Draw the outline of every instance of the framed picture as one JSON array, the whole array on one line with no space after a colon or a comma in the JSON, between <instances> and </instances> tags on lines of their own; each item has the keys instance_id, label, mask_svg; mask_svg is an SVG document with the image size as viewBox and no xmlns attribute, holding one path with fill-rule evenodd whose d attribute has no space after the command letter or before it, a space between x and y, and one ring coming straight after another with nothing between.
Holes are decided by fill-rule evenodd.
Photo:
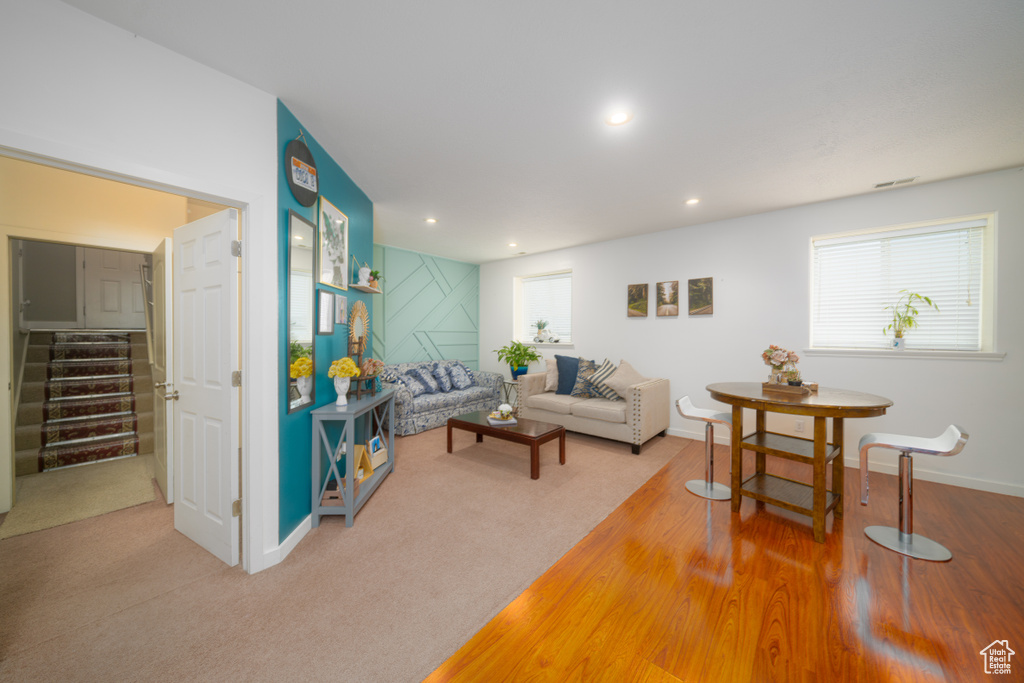
<instances>
[{"instance_id":1,"label":"framed picture","mask_svg":"<svg viewBox=\"0 0 1024 683\"><path fill-rule=\"evenodd\" d=\"M322 196L320 198L318 256L318 282L344 290L348 289L348 217Z\"/></svg>"},{"instance_id":2,"label":"framed picture","mask_svg":"<svg viewBox=\"0 0 1024 683\"><path fill-rule=\"evenodd\" d=\"M688 281L689 315L709 315L713 314L713 278L709 278L692 279Z\"/></svg>"},{"instance_id":3,"label":"framed picture","mask_svg":"<svg viewBox=\"0 0 1024 683\"><path fill-rule=\"evenodd\" d=\"M383 443L381 438L379 435L373 437L368 444L368 449L371 454L377 452L383 448Z\"/></svg>"},{"instance_id":4,"label":"framed picture","mask_svg":"<svg viewBox=\"0 0 1024 683\"><path fill-rule=\"evenodd\" d=\"M679 281L667 281L657 283L656 288L656 314L658 317L671 316L678 316L679 292Z\"/></svg>"},{"instance_id":5,"label":"framed picture","mask_svg":"<svg viewBox=\"0 0 1024 683\"><path fill-rule=\"evenodd\" d=\"M334 333L334 317L335 313L334 296L332 292L324 290L317 290L317 303L318 307L317 318L317 335L330 335Z\"/></svg>"},{"instance_id":6,"label":"framed picture","mask_svg":"<svg viewBox=\"0 0 1024 683\"><path fill-rule=\"evenodd\" d=\"M627 285L627 317L646 317L648 314L648 283Z\"/></svg>"},{"instance_id":7,"label":"framed picture","mask_svg":"<svg viewBox=\"0 0 1024 683\"><path fill-rule=\"evenodd\" d=\"M346 324L347 312L347 297L340 295L335 295L335 324Z\"/></svg>"}]
</instances>

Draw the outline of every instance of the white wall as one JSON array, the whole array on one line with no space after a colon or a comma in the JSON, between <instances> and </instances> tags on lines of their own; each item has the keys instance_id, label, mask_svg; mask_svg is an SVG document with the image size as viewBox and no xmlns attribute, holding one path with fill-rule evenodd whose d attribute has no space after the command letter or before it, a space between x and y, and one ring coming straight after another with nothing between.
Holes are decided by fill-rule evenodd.
<instances>
[{"instance_id":1,"label":"white wall","mask_svg":"<svg viewBox=\"0 0 1024 683\"><path fill-rule=\"evenodd\" d=\"M0 153L23 152L35 157L50 158L210 199L244 209L243 239L246 243L243 273L243 513L248 570L256 571L275 561L278 551L278 530L276 334L264 334L277 328L277 297L276 268L277 203L276 98L53 0L3 2L0 26ZM0 385L8 382L10 346L7 238L0 247ZM10 507L11 475L9 447L0 450L0 511ZM11 228L7 236L64 241L63 233ZM95 245L152 250L156 243L133 243L96 236ZM10 414L10 393L0 393L0 415ZM0 426L0 443L10 443L10 424Z\"/></svg>"},{"instance_id":2,"label":"white wall","mask_svg":"<svg viewBox=\"0 0 1024 683\"><path fill-rule=\"evenodd\" d=\"M759 353L771 343L802 351L809 343L809 238L814 235L997 211L997 313L996 350L1007 354L1002 361L938 360L895 354L879 358L803 356L800 366L805 378L830 386L879 394L895 401L885 417L846 420L846 463L856 467L858 439L869 430L936 437L950 422L962 425L972 436L963 454L951 459L916 458L915 477L1024 496L1024 459L1020 458L1015 416L1024 405L1024 308L1019 301L1024 288L1024 168L954 180L876 193L743 218L486 264L481 271L481 349L497 349L512 337L512 277L570 267L574 275L573 329L577 355L595 359L628 360L644 375L670 378L673 397L689 394L697 405L712 407L705 386L718 381L763 381L768 375ZM626 318L626 284L649 282L652 296L656 281L680 280L681 308L685 308L686 279L714 277L714 316L659 318ZM673 409L671 433L703 439L700 424L681 419ZM895 452L875 451L873 469L895 473ZM482 353L481 369L507 372L492 353ZM789 432L793 418L770 415L770 427ZM542 349L548 359L554 355L551 347Z\"/></svg>"}]
</instances>

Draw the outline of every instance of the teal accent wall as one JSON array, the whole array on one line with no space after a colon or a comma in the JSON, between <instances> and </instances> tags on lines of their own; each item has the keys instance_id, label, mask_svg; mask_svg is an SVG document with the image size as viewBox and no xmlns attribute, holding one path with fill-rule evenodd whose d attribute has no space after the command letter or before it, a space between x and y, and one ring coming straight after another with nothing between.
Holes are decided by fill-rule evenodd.
<instances>
[{"instance_id":1,"label":"teal accent wall","mask_svg":"<svg viewBox=\"0 0 1024 683\"><path fill-rule=\"evenodd\" d=\"M459 359L472 369L479 369L479 311L480 267L476 265L384 245L374 245L373 266L383 273L385 280L376 313L371 322L377 357L388 363L410 362L426 360Z\"/></svg>"},{"instance_id":2,"label":"teal accent wall","mask_svg":"<svg viewBox=\"0 0 1024 683\"><path fill-rule=\"evenodd\" d=\"M370 262L373 255L373 203L301 124L282 102L277 102L278 179L278 226L279 384L280 423L279 436L279 539L282 543L311 512L311 495L312 409L334 401L337 396L327 372L331 362L347 355L348 325L336 324L334 335L315 335L315 400L313 405L289 415L286 395L289 378L289 362L287 338L287 293L288 211L293 210L317 226L318 202L307 208L296 201L287 184L284 151L288 143L299 135L300 129L317 165L320 195L348 216L350 259L352 254L361 262ZM356 300L362 300L370 313L371 326L375 321L374 295L352 289L342 290L318 284L317 289L325 289L347 298L349 312ZM373 352L372 338L364 358Z\"/></svg>"}]
</instances>

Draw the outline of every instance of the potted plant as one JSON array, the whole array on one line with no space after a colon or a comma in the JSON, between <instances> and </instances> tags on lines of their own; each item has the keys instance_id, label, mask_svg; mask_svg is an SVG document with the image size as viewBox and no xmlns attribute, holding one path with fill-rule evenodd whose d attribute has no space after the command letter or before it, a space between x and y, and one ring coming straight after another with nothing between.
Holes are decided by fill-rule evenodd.
<instances>
[{"instance_id":1,"label":"potted plant","mask_svg":"<svg viewBox=\"0 0 1024 683\"><path fill-rule=\"evenodd\" d=\"M793 368L785 372L785 374L788 384L794 386L801 386L802 382L801 376L801 372L794 367Z\"/></svg>"},{"instance_id":2,"label":"potted plant","mask_svg":"<svg viewBox=\"0 0 1024 683\"><path fill-rule=\"evenodd\" d=\"M543 357L535 348L518 341L513 340L508 345L493 351L498 354L498 360L509 364L513 380L515 380L521 375L527 372L529 363L535 361L539 360Z\"/></svg>"},{"instance_id":3,"label":"potted plant","mask_svg":"<svg viewBox=\"0 0 1024 683\"><path fill-rule=\"evenodd\" d=\"M904 343L903 339L906 331L918 326L916 319L920 311L914 306L915 302L922 302L938 311L938 307L929 297L904 289L899 291L900 295L895 305L886 306L884 310L892 311L892 322L883 329L883 334L887 334L891 330L894 335L892 346L896 349L904 349Z\"/></svg>"},{"instance_id":4,"label":"potted plant","mask_svg":"<svg viewBox=\"0 0 1024 683\"><path fill-rule=\"evenodd\" d=\"M381 284L384 282L384 278L382 274L379 270L372 269L369 274L369 286L379 290Z\"/></svg>"}]
</instances>

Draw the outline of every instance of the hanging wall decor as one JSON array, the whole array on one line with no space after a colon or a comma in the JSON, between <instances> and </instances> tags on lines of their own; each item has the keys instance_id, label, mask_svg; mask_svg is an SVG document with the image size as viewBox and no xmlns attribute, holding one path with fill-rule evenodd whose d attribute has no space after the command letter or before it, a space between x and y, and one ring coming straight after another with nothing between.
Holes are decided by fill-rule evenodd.
<instances>
[{"instance_id":1,"label":"hanging wall decor","mask_svg":"<svg viewBox=\"0 0 1024 683\"><path fill-rule=\"evenodd\" d=\"M679 281L668 281L656 283L656 315L660 317L678 315L679 293Z\"/></svg>"},{"instance_id":2,"label":"hanging wall decor","mask_svg":"<svg viewBox=\"0 0 1024 683\"><path fill-rule=\"evenodd\" d=\"M322 196L320 200L319 223L319 282L345 291L348 287L348 217Z\"/></svg>"},{"instance_id":3,"label":"hanging wall decor","mask_svg":"<svg viewBox=\"0 0 1024 683\"><path fill-rule=\"evenodd\" d=\"M627 317L646 317L648 314L648 284L632 284L627 286Z\"/></svg>"},{"instance_id":4,"label":"hanging wall decor","mask_svg":"<svg viewBox=\"0 0 1024 683\"><path fill-rule=\"evenodd\" d=\"M288 184L295 199L303 206L312 206L318 198L318 177L316 165L312 155L304 141L304 137L300 129L299 136L287 144L285 152L285 172Z\"/></svg>"},{"instance_id":5,"label":"hanging wall decor","mask_svg":"<svg viewBox=\"0 0 1024 683\"><path fill-rule=\"evenodd\" d=\"M688 283L689 315L713 315L713 278L707 277L708 278L690 279Z\"/></svg>"}]
</instances>

